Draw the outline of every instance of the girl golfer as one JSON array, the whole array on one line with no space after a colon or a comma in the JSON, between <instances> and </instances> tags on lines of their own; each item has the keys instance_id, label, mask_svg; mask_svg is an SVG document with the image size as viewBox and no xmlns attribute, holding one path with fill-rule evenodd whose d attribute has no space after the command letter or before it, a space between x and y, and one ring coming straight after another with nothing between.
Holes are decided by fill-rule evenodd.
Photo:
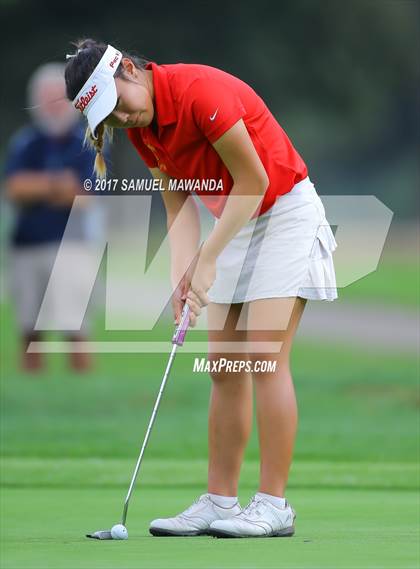
<instances>
[{"instance_id":1,"label":"girl golfer","mask_svg":"<svg viewBox=\"0 0 420 569\"><path fill-rule=\"evenodd\" d=\"M86 116L89 126L87 135L97 152L95 167L99 175L106 174L102 149L107 132L113 128L125 128L129 138L155 177L167 188L171 180L222 180L223 190L210 194L200 187L195 192L217 219L208 238L200 248L199 217L196 202L184 191L162 191L170 231L172 277L176 288L173 299L175 318L179 318L184 300L190 305L192 327L203 306L208 306L209 340L209 360L217 362L222 356L228 360L247 359L247 367L240 370L214 367L209 415L209 455L208 490L183 512L172 518L154 520L149 527L152 534L186 536L205 534L227 537L290 536L294 533L295 512L284 497L297 426L297 409L289 362L293 339L307 299L334 300L337 296L332 254L336 244L321 201L310 179L304 162L262 100L245 82L216 68L194 64L157 65L93 40L86 40L78 43L76 54L69 56L65 74L68 98ZM241 463L252 425L253 385L255 389L261 464L259 490L243 510L238 503L237 492ZM275 362L275 371L263 371L265 361Z\"/></svg>"}]
</instances>

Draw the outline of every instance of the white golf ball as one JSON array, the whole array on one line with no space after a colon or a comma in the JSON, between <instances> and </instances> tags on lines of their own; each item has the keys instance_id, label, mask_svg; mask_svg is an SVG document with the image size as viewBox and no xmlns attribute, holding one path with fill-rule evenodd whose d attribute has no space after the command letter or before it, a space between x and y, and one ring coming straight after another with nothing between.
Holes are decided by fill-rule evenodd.
<instances>
[{"instance_id":1,"label":"white golf ball","mask_svg":"<svg viewBox=\"0 0 420 569\"><path fill-rule=\"evenodd\" d=\"M113 539L118 540L123 540L128 539L128 534L127 530L125 526L121 524L117 524L112 527L111 531L111 535Z\"/></svg>"}]
</instances>

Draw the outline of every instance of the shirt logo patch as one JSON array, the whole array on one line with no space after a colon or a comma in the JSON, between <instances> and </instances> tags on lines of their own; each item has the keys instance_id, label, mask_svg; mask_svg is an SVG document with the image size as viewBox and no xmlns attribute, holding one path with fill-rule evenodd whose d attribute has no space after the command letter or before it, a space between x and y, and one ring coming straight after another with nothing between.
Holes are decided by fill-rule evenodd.
<instances>
[{"instance_id":1,"label":"shirt logo patch","mask_svg":"<svg viewBox=\"0 0 420 569\"><path fill-rule=\"evenodd\" d=\"M219 108L217 108L213 115L212 115L209 117L210 121L214 121L218 112Z\"/></svg>"}]
</instances>

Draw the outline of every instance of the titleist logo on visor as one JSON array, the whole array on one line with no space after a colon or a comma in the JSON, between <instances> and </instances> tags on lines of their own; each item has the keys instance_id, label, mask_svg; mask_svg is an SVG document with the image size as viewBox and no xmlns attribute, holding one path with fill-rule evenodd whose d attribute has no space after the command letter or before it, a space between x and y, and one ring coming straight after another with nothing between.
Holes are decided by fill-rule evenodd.
<instances>
[{"instance_id":1,"label":"titleist logo on visor","mask_svg":"<svg viewBox=\"0 0 420 569\"><path fill-rule=\"evenodd\" d=\"M79 97L74 106L82 112L83 112L89 103L97 93L97 86L95 83L90 89L90 90L83 95Z\"/></svg>"}]
</instances>

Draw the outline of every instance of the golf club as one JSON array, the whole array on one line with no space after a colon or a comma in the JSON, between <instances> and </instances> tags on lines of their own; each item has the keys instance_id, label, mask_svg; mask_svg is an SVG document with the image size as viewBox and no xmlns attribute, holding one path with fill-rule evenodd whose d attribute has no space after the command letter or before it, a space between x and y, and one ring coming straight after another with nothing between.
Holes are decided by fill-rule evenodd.
<instances>
[{"instance_id":1,"label":"golf club","mask_svg":"<svg viewBox=\"0 0 420 569\"><path fill-rule=\"evenodd\" d=\"M184 342L189 323L189 306L185 303L182 312L180 320L172 338L172 348L169 359L163 378L144 439L140 452L132 477L124 504L121 523L113 526L111 530L100 530L90 534L86 534L86 537L100 540L123 539L127 539L128 535L125 525L128 511L129 503L140 468L144 454L157 413L163 392L165 388L178 346L182 346Z\"/></svg>"}]
</instances>

